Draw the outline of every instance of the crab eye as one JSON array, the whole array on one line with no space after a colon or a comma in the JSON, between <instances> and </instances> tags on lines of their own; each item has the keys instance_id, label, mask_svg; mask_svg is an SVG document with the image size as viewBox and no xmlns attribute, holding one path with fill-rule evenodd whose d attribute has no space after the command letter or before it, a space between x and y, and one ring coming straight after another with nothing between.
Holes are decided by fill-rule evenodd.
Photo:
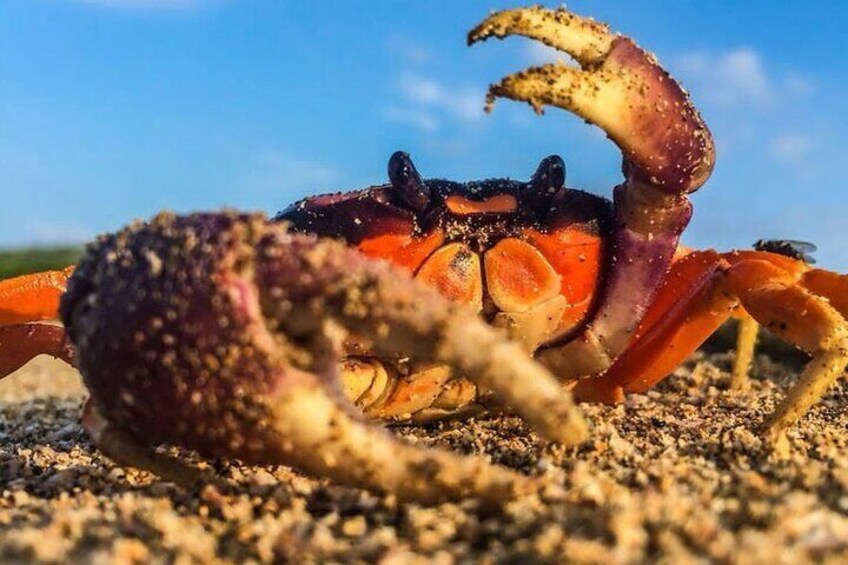
<instances>
[{"instance_id":1,"label":"crab eye","mask_svg":"<svg viewBox=\"0 0 848 565\"><path fill-rule=\"evenodd\" d=\"M392 189L402 202L418 212L426 211L430 203L430 191L413 164L409 155L402 151L397 151L390 158L388 165L388 174Z\"/></svg>"},{"instance_id":2,"label":"crab eye","mask_svg":"<svg viewBox=\"0 0 848 565\"><path fill-rule=\"evenodd\" d=\"M555 193L564 187L565 183L565 166L561 157L557 155L552 155L543 159L540 163L528 184L526 196L534 206L546 206Z\"/></svg>"}]
</instances>

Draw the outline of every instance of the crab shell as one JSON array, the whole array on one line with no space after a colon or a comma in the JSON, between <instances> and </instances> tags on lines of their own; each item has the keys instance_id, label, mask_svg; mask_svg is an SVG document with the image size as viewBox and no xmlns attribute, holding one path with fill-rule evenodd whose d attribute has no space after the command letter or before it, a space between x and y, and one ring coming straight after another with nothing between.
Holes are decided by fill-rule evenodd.
<instances>
[{"instance_id":1,"label":"crab shell","mask_svg":"<svg viewBox=\"0 0 848 565\"><path fill-rule=\"evenodd\" d=\"M388 163L390 183L352 192L317 196L303 199L280 213L276 219L288 221L295 230L341 239L370 258L386 260L436 288L449 299L472 307L491 323L504 327L530 350L570 339L591 315L610 246L607 240L613 220L612 204L605 198L565 187L565 168L561 158L553 155L543 160L528 183L505 178L460 183L441 179L422 179L406 153L396 152Z\"/></svg>"}]
</instances>

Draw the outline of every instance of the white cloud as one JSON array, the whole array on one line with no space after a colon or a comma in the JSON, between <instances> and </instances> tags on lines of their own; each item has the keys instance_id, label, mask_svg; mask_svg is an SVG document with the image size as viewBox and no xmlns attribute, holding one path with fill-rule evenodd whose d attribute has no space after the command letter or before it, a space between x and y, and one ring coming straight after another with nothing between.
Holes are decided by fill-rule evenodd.
<instances>
[{"instance_id":1,"label":"white cloud","mask_svg":"<svg viewBox=\"0 0 848 565\"><path fill-rule=\"evenodd\" d=\"M738 47L725 52L691 52L679 57L676 65L682 75L697 85L698 97L728 107L769 105L775 101L776 92L772 80L768 77L760 55L754 50L748 47Z\"/></svg>"},{"instance_id":2,"label":"white cloud","mask_svg":"<svg viewBox=\"0 0 848 565\"><path fill-rule=\"evenodd\" d=\"M403 73L400 78L398 84L401 96L408 102L414 105L446 113L453 117L466 121L478 120L484 116L483 106L484 92L475 88L465 87L448 87L430 78L411 73Z\"/></svg>"},{"instance_id":3,"label":"white cloud","mask_svg":"<svg viewBox=\"0 0 848 565\"><path fill-rule=\"evenodd\" d=\"M412 126L426 133L432 133L440 129L441 123L445 121L457 122L457 120L467 123L476 121L485 116L483 108L485 94L482 90L465 86L451 87L423 75L408 72L402 74L397 81L396 89L401 101L387 106L382 112L383 119Z\"/></svg>"},{"instance_id":4,"label":"white cloud","mask_svg":"<svg viewBox=\"0 0 848 565\"><path fill-rule=\"evenodd\" d=\"M427 111L413 108L404 108L391 106L384 109L382 113L383 118L390 121L404 125L412 126L424 132L434 132L438 130L440 125L437 118Z\"/></svg>"},{"instance_id":5,"label":"white cloud","mask_svg":"<svg viewBox=\"0 0 848 565\"><path fill-rule=\"evenodd\" d=\"M399 80L399 87L403 96L409 101L425 105L435 105L440 103L444 97L443 87L433 80L409 73L405 73Z\"/></svg>"},{"instance_id":6,"label":"white cloud","mask_svg":"<svg viewBox=\"0 0 848 565\"><path fill-rule=\"evenodd\" d=\"M816 93L817 87L814 81L809 77L796 73L790 73L783 79L783 85L787 93L799 97L804 97L812 95Z\"/></svg>"},{"instance_id":7,"label":"white cloud","mask_svg":"<svg viewBox=\"0 0 848 565\"><path fill-rule=\"evenodd\" d=\"M147 11L182 11L194 9L210 3L209 0L70 0L70 1L99 8L118 10Z\"/></svg>"},{"instance_id":8,"label":"white cloud","mask_svg":"<svg viewBox=\"0 0 848 565\"><path fill-rule=\"evenodd\" d=\"M784 133L776 136L769 141L769 150L772 156L779 161L793 165L802 165L810 155L813 149L813 142L809 137L803 134L791 133Z\"/></svg>"}]
</instances>

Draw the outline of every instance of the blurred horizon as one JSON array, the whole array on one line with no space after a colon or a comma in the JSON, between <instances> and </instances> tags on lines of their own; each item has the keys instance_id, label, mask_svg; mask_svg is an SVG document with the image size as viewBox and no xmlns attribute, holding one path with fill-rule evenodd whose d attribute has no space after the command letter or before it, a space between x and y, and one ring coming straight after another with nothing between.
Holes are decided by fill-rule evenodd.
<instances>
[{"instance_id":1,"label":"blurred horizon","mask_svg":"<svg viewBox=\"0 0 848 565\"><path fill-rule=\"evenodd\" d=\"M567 185L607 196L620 180L620 153L600 131L557 109L538 119L527 106L501 100L489 116L482 111L486 86L504 75L558 57L549 49L519 37L466 48L464 34L491 10L521 5L516 1L416 2L370 1L367 9L349 2L290 3L267 0L0 0L0 249L76 244L163 209L183 212L224 206L265 210L270 216L308 194L347 190L385 182L387 157L398 148L408 151L424 176L463 180L492 177L528 178L543 157L556 152L567 161ZM848 251L843 233L848 207L846 160L848 111L848 65L839 49L848 19L848 8L831 1L777 7L765 0L700 2L569 1L568 9L606 22L658 56L664 67L689 90L716 138L719 159L712 179L692 197L696 214L683 239L687 246L724 248L749 247L758 239L798 239L815 243L819 266L848 272Z\"/></svg>"}]
</instances>

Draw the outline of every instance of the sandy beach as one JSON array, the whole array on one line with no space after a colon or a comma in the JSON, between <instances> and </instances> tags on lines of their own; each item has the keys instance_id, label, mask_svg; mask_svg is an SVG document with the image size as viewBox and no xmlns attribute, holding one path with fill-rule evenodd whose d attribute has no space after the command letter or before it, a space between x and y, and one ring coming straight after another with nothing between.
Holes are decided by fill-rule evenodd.
<instances>
[{"instance_id":1,"label":"sandy beach","mask_svg":"<svg viewBox=\"0 0 848 565\"><path fill-rule=\"evenodd\" d=\"M758 356L749 392L728 391L731 352L701 353L647 395L633 395L620 407L583 405L594 430L591 443L572 451L543 447L518 419L505 416L396 431L410 441L488 456L493 461L542 478L552 486L542 496L517 500L495 514L472 500L428 508L333 485L280 467L246 467L230 461L211 461L227 488L200 487L190 492L140 471L117 467L95 450L78 421L85 392L75 371L49 359L38 359L0 385L0 558L3 562L176 563L313 562L444 563L554 562L601 563L674 562L794 563L811 560L844 564L848 557L848 385L844 381L790 433L791 455L778 459L765 450L756 429L798 372L797 363L783 364L763 355Z\"/></svg>"}]
</instances>

